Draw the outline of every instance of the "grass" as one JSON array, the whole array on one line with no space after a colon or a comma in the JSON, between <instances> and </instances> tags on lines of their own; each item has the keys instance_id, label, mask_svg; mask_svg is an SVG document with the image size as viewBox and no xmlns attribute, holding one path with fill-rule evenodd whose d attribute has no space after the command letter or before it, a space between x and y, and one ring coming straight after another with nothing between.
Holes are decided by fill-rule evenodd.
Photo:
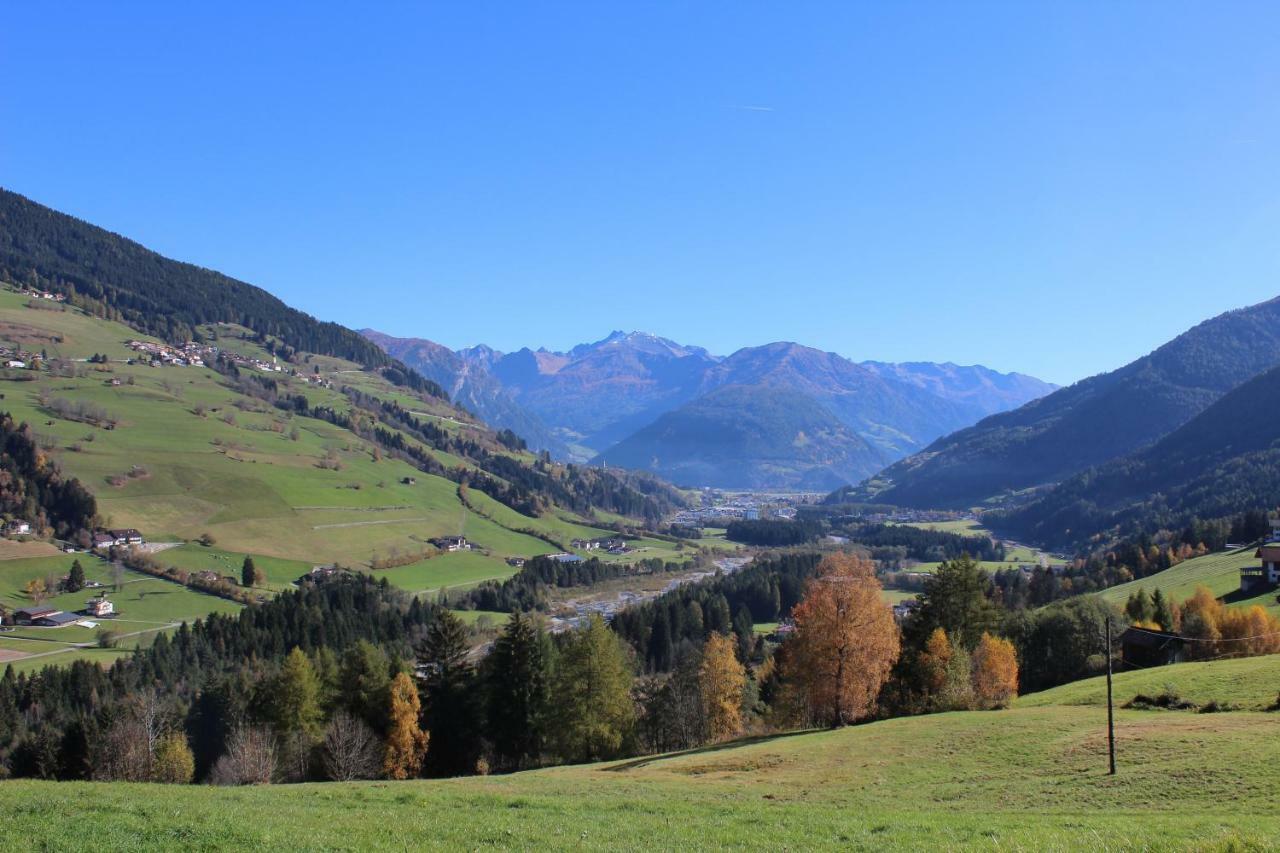
<instances>
[{"instance_id":1,"label":"grass","mask_svg":"<svg viewBox=\"0 0 1280 853\"><path fill-rule=\"evenodd\" d=\"M903 601L916 598L919 593L915 591L902 590L898 589L881 589L881 598L891 604L897 604Z\"/></svg>"},{"instance_id":2,"label":"grass","mask_svg":"<svg viewBox=\"0 0 1280 853\"><path fill-rule=\"evenodd\" d=\"M234 577L239 582L245 556L252 556L255 566L264 573L269 587L282 588L290 584L314 566L308 562L231 552L215 547L206 547L195 544L187 544L176 548L166 550L156 555L156 561L165 566L174 566L188 571L211 570Z\"/></svg>"},{"instance_id":3,"label":"grass","mask_svg":"<svg viewBox=\"0 0 1280 853\"><path fill-rule=\"evenodd\" d=\"M1135 849L1180 850L1268 849L1280 843L1280 714L1117 711L1118 776L1106 775L1105 713L1092 704L1021 704L1007 711L954 713L891 720L839 730L747 739L668 756L458 780L299 785L249 789L13 781L0 786L0 820L11 837L38 837L46 848L152 850L183 848L227 849L584 848L915 850ZM1116 679L1119 695L1136 693L1140 674L1122 674ZM1234 661L1218 664L1225 685L1242 674Z\"/></svg>"},{"instance_id":4,"label":"grass","mask_svg":"<svg viewBox=\"0 0 1280 853\"><path fill-rule=\"evenodd\" d=\"M98 629L73 624L57 628L19 627L0 634L0 649L30 656L4 661L20 673L81 659L109 664L138 646L149 644L157 633L163 632L182 622L190 622L214 612L230 613L240 610L239 604L185 587L178 583L123 569L121 590L114 590L112 566L92 554L59 554L43 557L0 560L0 603L15 609L34 605L22 589L28 579L50 576L60 577L68 572L73 561L79 559L88 580L101 582L105 586L51 596L42 605L69 612L81 611L89 598L105 593L116 606L117 616L111 619L85 619L99 624ZM121 636L118 648L105 650L84 646L96 642L99 629L111 630ZM161 557L181 549L162 552Z\"/></svg>"},{"instance_id":5,"label":"grass","mask_svg":"<svg viewBox=\"0 0 1280 853\"><path fill-rule=\"evenodd\" d=\"M475 552L463 552L444 553L437 557L400 567L372 572L374 577L386 577L391 584L412 593L423 594L435 592L443 588L458 588L472 586L486 580L504 580L518 571L500 560Z\"/></svg>"},{"instance_id":6,"label":"grass","mask_svg":"<svg viewBox=\"0 0 1280 853\"><path fill-rule=\"evenodd\" d=\"M1150 594L1159 589L1174 601L1181 602L1192 596L1197 586L1206 586L1216 596L1233 605L1247 605L1260 604L1274 615L1280 615L1280 604L1275 590L1246 598L1239 595L1239 570L1243 567L1259 565L1254 555L1256 548L1249 547L1230 551L1218 552L1191 559L1151 576L1112 587L1099 593L1103 599L1122 607L1130 595L1143 588Z\"/></svg>"},{"instance_id":7,"label":"grass","mask_svg":"<svg viewBox=\"0 0 1280 853\"><path fill-rule=\"evenodd\" d=\"M132 355L124 342L147 338L120 324L89 317L76 310L43 311L26 307L26 298L0 290L0 339L74 360L105 352L113 361L104 365L76 364L80 377L56 377L46 372L33 382L0 381L4 409L31 425L59 465L93 491L106 526L139 528L150 540L186 543L156 556L162 564L193 570L211 569L238 578L244 555L251 555L266 575L268 589L279 590L315 564L334 563L366 569L374 559L425 553L431 537L463 532L486 551L415 563L386 573L398 585L415 593L510 576L505 557L529 557L559 549L555 543L610 534L563 512L536 518L523 516L472 488L468 498L478 511L463 508L456 482L419 472L405 462L380 456L370 443L325 421L299 416L241 395L218 373L204 368L156 368L122 363ZM312 404L350 411L342 385L353 386L427 414L450 429L472 433L477 427L438 418L457 414L439 401L419 399L349 362L316 355L305 367L316 366L338 386L333 390L307 384L284 373L272 374L282 394L303 393ZM41 543L0 543L0 602L26 604L18 589L33 576L66 573L71 561ZM97 404L118 421L112 430L54 417L47 401L58 398ZM243 328L221 323L215 329L220 347L260 358L270 358ZM645 540L638 556L688 560L664 542ZM208 532L217 543L210 549L190 544Z\"/></svg>"},{"instance_id":8,"label":"grass","mask_svg":"<svg viewBox=\"0 0 1280 853\"><path fill-rule=\"evenodd\" d=\"M903 526L909 526L917 528L964 535L975 535L988 532L977 519L965 519L961 520L930 522L905 522Z\"/></svg>"},{"instance_id":9,"label":"grass","mask_svg":"<svg viewBox=\"0 0 1280 853\"><path fill-rule=\"evenodd\" d=\"M460 618L466 625L475 625L483 619L487 619L493 626L501 626L511 619L511 614L503 612L474 610L453 610L452 612Z\"/></svg>"},{"instance_id":10,"label":"grass","mask_svg":"<svg viewBox=\"0 0 1280 853\"><path fill-rule=\"evenodd\" d=\"M1275 702L1280 689L1280 654L1258 657L1208 662L1194 662L1123 673L1115 677L1114 691L1116 704L1124 703L1138 693L1155 695L1168 689L1197 704L1204 704L1213 700L1234 702L1245 709L1261 710ZM1015 704L1019 707L1038 707L1054 705L1105 705L1106 697L1105 675L1075 682L1045 691L1019 697Z\"/></svg>"}]
</instances>

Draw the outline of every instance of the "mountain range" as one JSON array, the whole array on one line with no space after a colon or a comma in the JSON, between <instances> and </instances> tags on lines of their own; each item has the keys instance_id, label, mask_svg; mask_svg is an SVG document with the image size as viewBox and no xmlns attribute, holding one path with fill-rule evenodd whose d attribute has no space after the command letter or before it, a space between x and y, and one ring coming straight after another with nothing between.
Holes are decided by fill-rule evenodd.
<instances>
[{"instance_id":1,"label":"mountain range","mask_svg":"<svg viewBox=\"0 0 1280 853\"><path fill-rule=\"evenodd\" d=\"M838 355L787 341L745 348L724 357L648 333L616 331L594 343L581 344L565 352L526 348L507 354L482 345L454 351L425 339L399 338L364 329L365 337L452 392L453 398L495 427L513 429L536 447L570 459L651 470L680 483L765 488L826 488L859 481L943 435L1051 391L1057 387L1026 375L952 364L855 362ZM725 441L737 448L737 456L726 451ZM732 440L723 428L734 424Z\"/></svg>"},{"instance_id":2,"label":"mountain range","mask_svg":"<svg viewBox=\"0 0 1280 853\"><path fill-rule=\"evenodd\" d=\"M1232 389L1280 363L1280 298L1205 320L1149 354L1115 371L1095 376L941 438L923 450L898 461L871 480L838 496L840 500L873 501L911 507L964 508L1016 498L1022 493L1045 489L1092 468L1127 456L1160 441L1210 407Z\"/></svg>"}]
</instances>

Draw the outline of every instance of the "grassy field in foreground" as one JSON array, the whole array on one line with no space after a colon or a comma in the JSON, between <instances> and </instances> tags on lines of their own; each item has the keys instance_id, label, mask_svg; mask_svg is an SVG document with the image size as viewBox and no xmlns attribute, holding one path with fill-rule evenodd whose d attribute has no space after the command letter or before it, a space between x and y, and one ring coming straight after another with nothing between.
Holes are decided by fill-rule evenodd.
<instances>
[{"instance_id":1,"label":"grassy field in foreground","mask_svg":"<svg viewBox=\"0 0 1280 853\"><path fill-rule=\"evenodd\" d=\"M896 849L1270 849L1280 842L1280 713L1117 712L1118 776L1106 775L1105 716L1096 705L1021 705L1007 711L954 713L892 720L840 730L751 739L675 755L492 777L429 782L330 784L244 789L14 781L0 785L0 820L11 837L39 837L46 847L73 849L261 848L266 849L403 849L412 847L599 848ZM1193 683L1220 677L1224 686L1245 677L1273 680L1279 659L1265 661L1226 661L1179 673L1179 666L1161 671ZM1117 676L1119 694L1133 693L1144 673Z\"/></svg>"},{"instance_id":2,"label":"grassy field in foreground","mask_svg":"<svg viewBox=\"0 0 1280 853\"><path fill-rule=\"evenodd\" d=\"M1242 567L1258 565L1254 547L1247 548L1209 554L1186 561L1162 572L1110 588L1100 593L1104 600L1122 606L1132 594L1143 588L1150 594L1159 589L1173 600L1181 602L1193 595L1197 586L1207 586L1215 596L1222 597L1231 605L1247 605L1260 604L1276 615L1280 615L1280 606L1275 590L1247 598L1239 596L1239 571Z\"/></svg>"}]
</instances>

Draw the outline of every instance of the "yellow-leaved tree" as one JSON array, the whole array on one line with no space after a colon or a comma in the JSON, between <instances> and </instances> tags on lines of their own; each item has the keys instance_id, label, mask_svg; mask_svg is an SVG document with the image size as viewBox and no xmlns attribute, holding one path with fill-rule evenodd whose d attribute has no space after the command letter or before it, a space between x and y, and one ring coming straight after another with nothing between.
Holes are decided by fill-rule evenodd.
<instances>
[{"instance_id":1,"label":"yellow-leaved tree","mask_svg":"<svg viewBox=\"0 0 1280 853\"><path fill-rule=\"evenodd\" d=\"M722 740L739 735L743 726L741 708L745 675L745 669L737 658L735 650L736 642L728 635L713 632L705 644L702 663L699 672L699 685L709 737L714 741Z\"/></svg>"},{"instance_id":2,"label":"yellow-leaved tree","mask_svg":"<svg viewBox=\"0 0 1280 853\"><path fill-rule=\"evenodd\" d=\"M980 707L993 708L1005 707L1016 694L1018 686L1018 666L1014 646L1007 640L984 633L972 655L971 664L971 675L974 694Z\"/></svg>"},{"instance_id":3,"label":"yellow-leaved tree","mask_svg":"<svg viewBox=\"0 0 1280 853\"><path fill-rule=\"evenodd\" d=\"M389 724L383 767L384 774L391 779L406 779L417 775L423 764L430 736L420 728L419 721L421 705L417 690L408 673L400 672L391 682L389 690Z\"/></svg>"}]
</instances>

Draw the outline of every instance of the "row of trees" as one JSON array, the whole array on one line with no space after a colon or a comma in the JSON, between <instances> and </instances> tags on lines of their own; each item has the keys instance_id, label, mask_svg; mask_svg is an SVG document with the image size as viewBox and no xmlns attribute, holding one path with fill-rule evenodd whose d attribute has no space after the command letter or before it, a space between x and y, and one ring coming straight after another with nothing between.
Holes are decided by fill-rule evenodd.
<instances>
[{"instance_id":1,"label":"row of trees","mask_svg":"<svg viewBox=\"0 0 1280 853\"><path fill-rule=\"evenodd\" d=\"M1258 605L1247 607L1232 607L1219 600L1207 587L1198 586L1192 596L1181 603L1170 601L1158 587L1150 596L1143 587L1129 596L1125 606L1125 614L1134 626L1176 633L1187 639L1188 657L1192 659L1209 659L1253 656L1280 652L1280 620Z\"/></svg>"}]
</instances>

